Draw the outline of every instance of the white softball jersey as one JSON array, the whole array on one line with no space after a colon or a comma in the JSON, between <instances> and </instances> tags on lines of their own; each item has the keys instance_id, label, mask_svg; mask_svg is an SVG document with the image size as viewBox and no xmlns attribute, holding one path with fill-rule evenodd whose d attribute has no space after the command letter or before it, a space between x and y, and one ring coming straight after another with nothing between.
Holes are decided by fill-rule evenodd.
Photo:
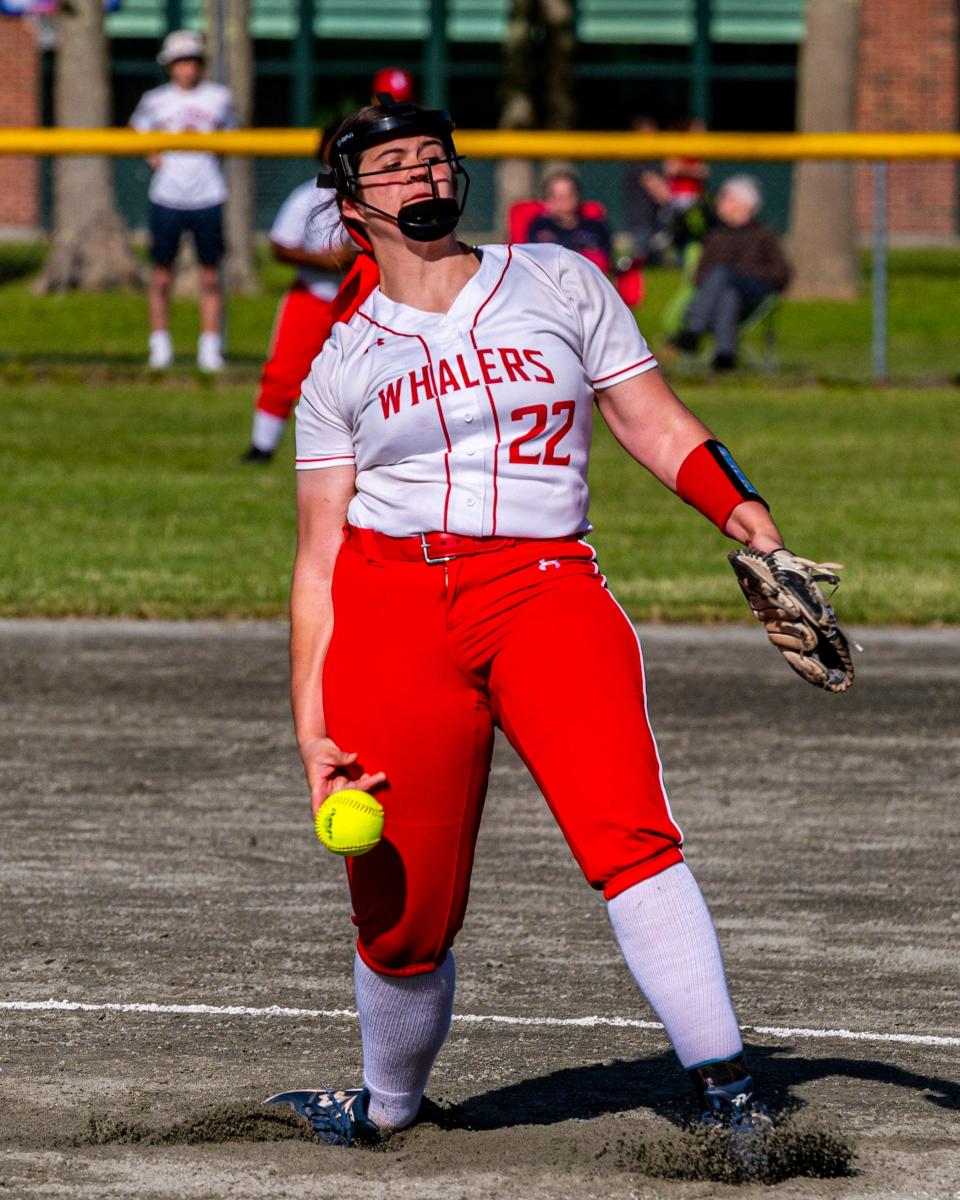
<instances>
[{"instance_id":1,"label":"white softball jersey","mask_svg":"<svg viewBox=\"0 0 960 1200\"><path fill-rule=\"evenodd\" d=\"M183 89L170 82L145 93L130 119L131 126L141 132L212 132L238 127L231 93L224 85L205 80L192 89ZM151 201L166 207L188 210L212 207L224 202L228 194L219 159L213 154L176 151L161 154L161 166L154 171L148 194Z\"/></svg>"},{"instance_id":2,"label":"white softball jersey","mask_svg":"<svg viewBox=\"0 0 960 1200\"><path fill-rule=\"evenodd\" d=\"M555 245L483 246L480 266L445 314L427 312L390 300L376 289L348 322L337 324L303 384L297 415L297 469L304 470L355 464L357 493L347 510L349 523L398 537L436 530L471 536L558 537L589 530L587 470L592 431L594 394L657 366L633 317L605 276L585 258Z\"/></svg>"},{"instance_id":3,"label":"white softball jersey","mask_svg":"<svg viewBox=\"0 0 960 1200\"><path fill-rule=\"evenodd\" d=\"M269 234L270 240L281 247L303 250L310 253L321 253L335 250L349 242L350 238L341 220L334 189L318 189L315 180L311 179L297 187L287 198L277 213ZM335 297L340 283L340 274L300 265L296 277L314 295L320 299L329 301Z\"/></svg>"}]
</instances>

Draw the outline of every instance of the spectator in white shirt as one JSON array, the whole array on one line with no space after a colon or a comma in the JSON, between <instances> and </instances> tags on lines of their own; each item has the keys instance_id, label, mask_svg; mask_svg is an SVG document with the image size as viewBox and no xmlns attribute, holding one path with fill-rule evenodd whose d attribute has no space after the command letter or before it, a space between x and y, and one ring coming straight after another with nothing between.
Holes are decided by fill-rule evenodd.
<instances>
[{"instance_id":1,"label":"spectator in white shirt","mask_svg":"<svg viewBox=\"0 0 960 1200\"><path fill-rule=\"evenodd\" d=\"M169 301L173 265L183 232L193 235L200 267L200 332L196 363L201 370L216 371L223 367L221 336L222 296L218 268L224 254L223 207L228 192L219 161L213 154L193 152L166 152L147 159L154 171L149 190L152 273L150 288L150 368L163 369L172 365L173 349L169 329ZM156 60L167 69L171 81L144 94L129 122L137 131L204 132L235 128L237 124L232 95L227 87L204 79L205 51L203 36L183 29L168 35Z\"/></svg>"}]
</instances>

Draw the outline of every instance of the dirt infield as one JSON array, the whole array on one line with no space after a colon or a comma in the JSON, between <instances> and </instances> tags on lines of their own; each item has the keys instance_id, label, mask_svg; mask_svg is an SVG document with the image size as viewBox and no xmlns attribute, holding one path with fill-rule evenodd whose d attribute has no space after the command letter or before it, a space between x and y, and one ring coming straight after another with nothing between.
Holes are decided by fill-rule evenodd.
<instances>
[{"instance_id":1,"label":"dirt infield","mask_svg":"<svg viewBox=\"0 0 960 1200\"><path fill-rule=\"evenodd\" d=\"M864 631L859 681L850 694L832 698L797 681L753 628L642 629L650 679L650 706L691 865L715 914L751 1059L772 1103L790 1113L791 1179L774 1185L713 1183L709 1155L685 1126L691 1114L685 1080L621 962L600 901L584 884L534 787L507 746L499 746L466 926L458 944L458 1020L435 1070L425 1122L377 1150L344 1151L316 1145L293 1115L258 1103L280 1089L359 1081L359 1039L351 1008L352 943L341 865L313 840L287 709L285 632L280 626L0 622L2 1042L0 1064L0 1196L94 1198L304 1197L429 1198L791 1196L960 1198L960 788L960 635L954 632ZM52 999L91 1005L87 1010L15 1007Z\"/></svg>"}]
</instances>

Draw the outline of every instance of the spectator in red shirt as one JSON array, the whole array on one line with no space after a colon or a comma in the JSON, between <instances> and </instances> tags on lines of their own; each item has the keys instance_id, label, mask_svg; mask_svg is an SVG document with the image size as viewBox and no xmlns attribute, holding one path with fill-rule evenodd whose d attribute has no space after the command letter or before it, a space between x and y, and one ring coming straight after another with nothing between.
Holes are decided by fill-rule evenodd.
<instances>
[{"instance_id":1,"label":"spectator in red shirt","mask_svg":"<svg viewBox=\"0 0 960 1200\"><path fill-rule=\"evenodd\" d=\"M708 164L702 160L688 157L673 157L665 160L663 169L668 183L674 209L679 212L684 212L692 206L705 198L706 184L710 169ZM675 132L701 133L705 131L705 123L700 118L686 118L674 123L670 128Z\"/></svg>"}]
</instances>

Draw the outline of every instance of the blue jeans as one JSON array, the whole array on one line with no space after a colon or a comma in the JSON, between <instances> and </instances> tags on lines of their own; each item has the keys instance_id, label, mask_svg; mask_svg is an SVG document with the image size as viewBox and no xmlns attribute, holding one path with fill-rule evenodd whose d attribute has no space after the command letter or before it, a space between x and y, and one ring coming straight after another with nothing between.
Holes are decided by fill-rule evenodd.
<instances>
[{"instance_id":1,"label":"blue jeans","mask_svg":"<svg viewBox=\"0 0 960 1200\"><path fill-rule=\"evenodd\" d=\"M737 331L739 323L755 309L774 289L763 281L746 276L729 267L719 266L712 269L699 286L686 311L683 329L696 334L712 333L715 340L715 354L735 356L737 348Z\"/></svg>"}]
</instances>

